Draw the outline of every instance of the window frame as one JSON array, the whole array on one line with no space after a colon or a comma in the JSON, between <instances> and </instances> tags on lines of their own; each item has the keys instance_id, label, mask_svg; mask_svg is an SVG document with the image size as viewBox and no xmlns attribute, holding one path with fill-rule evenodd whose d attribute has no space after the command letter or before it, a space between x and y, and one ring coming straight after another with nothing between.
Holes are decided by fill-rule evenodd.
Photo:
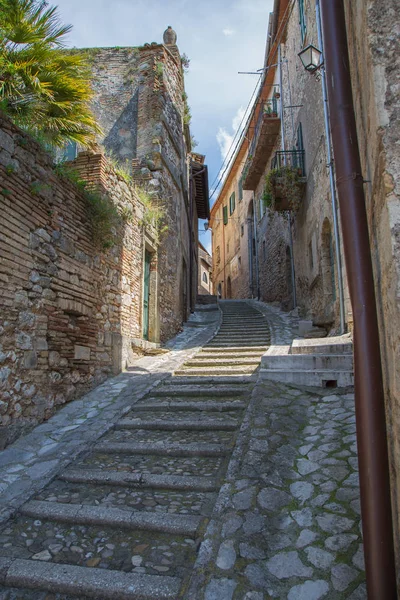
<instances>
[{"instance_id":1,"label":"window frame","mask_svg":"<svg viewBox=\"0 0 400 600\"><path fill-rule=\"evenodd\" d=\"M298 0L299 16L299 22L300 26L301 38L302 45L304 45L305 40L307 32L307 28L305 12L305 4L304 0Z\"/></svg>"},{"instance_id":2,"label":"window frame","mask_svg":"<svg viewBox=\"0 0 400 600\"><path fill-rule=\"evenodd\" d=\"M236 206L236 198L235 191L233 191L229 199L229 214L232 215L235 210Z\"/></svg>"}]
</instances>

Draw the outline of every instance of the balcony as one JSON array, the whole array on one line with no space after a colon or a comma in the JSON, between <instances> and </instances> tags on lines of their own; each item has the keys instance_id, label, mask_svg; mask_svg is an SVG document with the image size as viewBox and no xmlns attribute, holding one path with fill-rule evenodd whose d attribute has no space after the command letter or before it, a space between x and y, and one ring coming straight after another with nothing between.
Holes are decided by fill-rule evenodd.
<instances>
[{"instance_id":1,"label":"balcony","mask_svg":"<svg viewBox=\"0 0 400 600\"><path fill-rule=\"evenodd\" d=\"M251 142L247 159L243 172L243 189L248 190L255 190L264 172L268 161L275 145L276 138L280 130L279 101L276 97L264 102L261 106Z\"/></svg>"},{"instance_id":2,"label":"balcony","mask_svg":"<svg viewBox=\"0 0 400 600\"><path fill-rule=\"evenodd\" d=\"M296 212L300 207L306 184L304 157L304 150L296 150L292 151L277 151L271 162L271 169L266 178L265 198L270 208L276 211L281 212L290 210Z\"/></svg>"}]
</instances>

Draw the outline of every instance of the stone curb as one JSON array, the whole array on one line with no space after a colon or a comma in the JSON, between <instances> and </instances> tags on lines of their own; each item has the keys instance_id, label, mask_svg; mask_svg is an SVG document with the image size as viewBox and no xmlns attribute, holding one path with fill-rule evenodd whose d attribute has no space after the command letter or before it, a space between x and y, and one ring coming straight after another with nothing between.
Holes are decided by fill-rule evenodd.
<instances>
[{"instance_id":1,"label":"stone curb","mask_svg":"<svg viewBox=\"0 0 400 600\"><path fill-rule=\"evenodd\" d=\"M116 486L120 486L136 488L171 489L171 490L194 491L213 492L220 489L217 482L208 477L162 475L135 473L106 472L102 470L93 470L69 469L60 476L61 480L73 483L83 483Z\"/></svg>"},{"instance_id":2,"label":"stone curb","mask_svg":"<svg viewBox=\"0 0 400 600\"><path fill-rule=\"evenodd\" d=\"M83 567L18 559L8 559L0 558L0 582L6 586L45 590L57 593L72 594L79 597L85 596L97 600L175 600L178 595L181 583L180 579L166 576L139 575L117 571L107 571L103 569L87 568Z\"/></svg>"},{"instance_id":3,"label":"stone curb","mask_svg":"<svg viewBox=\"0 0 400 600\"><path fill-rule=\"evenodd\" d=\"M180 535L195 536L202 519L196 516L160 514L107 507L101 507L89 505L56 503L41 501L32 501L25 504L21 509L21 513L29 517L37 519L43 519L67 523L89 525L94 525L122 528L133 530L145 530Z\"/></svg>"},{"instance_id":4,"label":"stone curb","mask_svg":"<svg viewBox=\"0 0 400 600\"><path fill-rule=\"evenodd\" d=\"M226 447L220 444L202 443L197 443L187 444L158 442L154 443L104 442L96 445L94 449L96 452L124 454L128 454L168 456L206 456L210 457L221 456L225 456L229 451Z\"/></svg>"}]
</instances>

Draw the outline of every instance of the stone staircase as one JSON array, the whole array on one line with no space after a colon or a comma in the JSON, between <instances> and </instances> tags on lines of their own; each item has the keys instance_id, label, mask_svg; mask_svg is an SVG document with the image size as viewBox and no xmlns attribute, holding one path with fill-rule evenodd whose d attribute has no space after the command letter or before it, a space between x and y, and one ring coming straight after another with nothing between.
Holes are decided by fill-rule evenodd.
<instances>
[{"instance_id":1,"label":"stone staircase","mask_svg":"<svg viewBox=\"0 0 400 600\"><path fill-rule=\"evenodd\" d=\"M223 313L222 325L217 335L205 348L143 398L101 438L38 494L24 505L15 518L7 522L0 532L0 597L9 600L149 600L175 600L188 597L185 591L201 539L216 500L254 382L253 375L269 342L269 331L264 318L244 302L224 302L219 304Z\"/></svg>"},{"instance_id":2,"label":"stone staircase","mask_svg":"<svg viewBox=\"0 0 400 600\"><path fill-rule=\"evenodd\" d=\"M266 354L262 358L260 375L262 379L267 379L295 385L325 387L346 387L354 385L352 342L349 335L325 338L301 339L294 340L291 346L271 346Z\"/></svg>"}]
</instances>

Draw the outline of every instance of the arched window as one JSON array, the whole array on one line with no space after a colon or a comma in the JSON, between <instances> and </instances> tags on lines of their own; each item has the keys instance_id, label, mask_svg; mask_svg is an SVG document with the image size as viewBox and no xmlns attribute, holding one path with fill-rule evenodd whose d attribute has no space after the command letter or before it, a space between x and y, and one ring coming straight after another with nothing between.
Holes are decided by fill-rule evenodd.
<instances>
[{"instance_id":1,"label":"arched window","mask_svg":"<svg viewBox=\"0 0 400 600\"><path fill-rule=\"evenodd\" d=\"M207 284L208 282L208 280L206 272L203 272L203 274L202 278L203 282Z\"/></svg>"}]
</instances>

